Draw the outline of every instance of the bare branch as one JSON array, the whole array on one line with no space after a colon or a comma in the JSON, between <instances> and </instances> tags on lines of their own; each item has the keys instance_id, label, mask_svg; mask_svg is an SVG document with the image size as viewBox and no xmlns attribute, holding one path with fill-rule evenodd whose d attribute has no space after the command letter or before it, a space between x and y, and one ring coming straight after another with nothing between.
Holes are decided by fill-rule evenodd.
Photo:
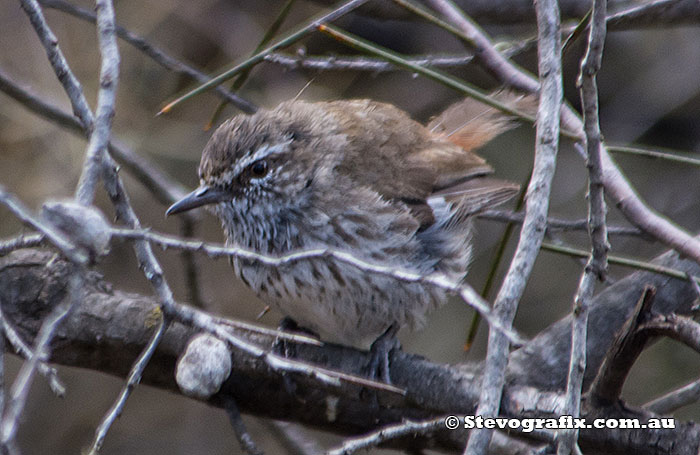
<instances>
[{"instance_id":1,"label":"bare branch","mask_svg":"<svg viewBox=\"0 0 700 455\"><path fill-rule=\"evenodd\" d=\"M547 232L570 231L588 231L588 219L568 220L558 218L548 217L547 222ZM515 212L508 210L489 209L479 213L477 216L481 219L512 223L522 224L525 216L524 212ZM608 235L633 236L642 236L645 234L637 228L633 227L617 226L607 226Z\"/></svg>"},{"instance_id":2,"label":"bare branch","mask_svg":"<svg viewBox=\"0 0 700 455\"><path fill-rule=\"evenodd\" d=\"M399 424L387 426L361 437L353 438L345 441L342 445L335 449L328 451L326 455L349 455L361 450L376 447L389 440L402 437L408 435L427 434L434 430L445 426L445 419L449 416L441 416L433 419L418 422L407 420Z\"/></svg>"},{"instance_id":3,"label":"bare branch","mask_svg":"<svg viewBox=\"0 0 700 455\"><path fill-rule=\"evenodd\" d=\"M69 259L76 264L87 264L88 258L87 252L73 244L64 234L41 220L11 194L9 193L0 184L0 203L8 207L13 214L21 221L28 224L40 232Z\"/></svg>"},{"instance_id":4,"label":"bare branch","mask_svg":"<svg viewBox=\"0 0 700 455\"><path fill-rule=\"evenodd\" d=\"M322 15L311 20L306 24L271 44L269 46L226 71L174 100L161 109L158 115L163 114L168 112L178 104L196 95L219 85L237 74L250 68L262 61L266 55L297 42L300 39L317 30L319 24L333 21L365 4L369 0L347 0L336 6L331 12Z\"/></svg>"},{"instance_id":5,"label":"bare branch","mask_svg":"<svg viewBox=\"0 0 700 455\"><path fill-rule=\"evenodd\" d=\"M676 25L693 24L697 24L700 20L700 4L695 0L654 0L649 2L617 13L612 15L607 18L607 26L612 30L621 30L638 29L642 27L664 27Z\"/></svg>"},{"instance_id":6,"label":"bare branch","mask_svg":"<svg viewBox=\"0 0 700 455\"><path fill-rule=\"evenodd\" d=\"M658 315L653 317L638 326L638 331L645 331L654 336L665 336L679 341L699 353L700 353L700 325L691 318L672 314L666 315Z\"/></svg>"},{"instance_id":7,"label":"bare branch","mask_svg":"<svg viewBox=\"0 0 700 455\"><path fill-rule=\"evenodd\" d=\"M46 22L40 7L36 0L20 0L22 7L28 16L47 54L49 60L57 77L63 86L72 106L74 114L80 121L84 129L91 131L93 122L93 116L89 106L83 94L82 87L80 83L72 72L63 54L58 45L58 40Z\"/></svg>"},{"instance_id":8,"label":"bare branch","mask_svg":"<svg viewBox=\"0 0 700 455\"><path fill-rule=\"evenodd\" d=\"M22 339L15 329L5 317L0 307L0 320L2 325L1 329L5 339L9 342L13 349L17 353L26 360L29 360L33 354L31 349ZM50 366L45 361L40 361L37 367L39 373L45 376L53 393L62 398L65 394L65 387L60 380L56 369Z\"/></svg>"},{"instance_id":9,"label":"bare branch","mask_svg":"<svg viewBox=\"0 0 700 455\"><path fill-rule=\"evenodd\" d=\"M226 411L242 450L250 455L263 455L262 451L258 449L252 437L248 431L242 419L242 417L233 399L226 399L225 402L224 407Z\"/></svg>"},{"instance_id":10,"label":"bare branch","mask_svg":"<svg viewBox=\"0 0 700 455\"><path fill-rule=\"evenodd\" d=\"M406 396L378 391L378 407L363 399L358 387L337 388L304 375L282 375L270 369L264 358L251 358L249 353L233 348L233 373L220 392L235 399L242 412L269 418L290 420L339 433L362 434L405 419L420 421L442 414L473 415L481 378L479 364L440 365L401 351L392 354L392 379L407 390ZM148 342L153 329L143 324L158 308L157 299L113 290L95 274L87 278L85 289L89 298L79 305L61 327L62 336L52 348L52 362L93 369L124 377L134 359ZM509 363L510 376L501 409L503 416L559 417L564 396L557 392L566 381L571 323L566 318L543 332L524 349L514 352ZM0 297L13 323L29 337L35 336L42 315L36 308L49 310L64 299L65 282L70 279L70 267L61 259L50 262L52 254L46 251L20 250L0 259ZM593 336L589 345L589 369L596 370L610 341L633 304L626 296L637 293L640 281L661 286L654 307L663 312L688 311L696 296L687 281L671 279L647 273L636 273L598 294L591 316ZM580 438L583 450L596 448L607 453L633 453L661 455L665 447L674 447L674 455L697 454L700 426L684 422L673 431L639 430L632 439L630 430L583 430ZM174 322L168 330L144 373L143 383L177 392L174 376L174 365L189 339L200 330ZM368 360L365 352L330 344L319 346L303 344L295 347L295 360L341 370L348 374L359 374ZM388 442L391 447L433 447L454 451L463 448L466 431L437 431L430 440L420 436ZM664 264L696 274L700 268L691 261L679 260L675 253L659 258ZM257 345L269 346L276 337L235 329L236 334ZM602 409L606 418L640 417L640 410L618 407ZM283 383L290 378L295 383L294 394ZM211 399L207 404L223 407L222 401ZM47 289L39 295L30 290L37 288ZM586 417L596 416L594 407Z\"/></svg>"},{"instance_id":11,"label":"bare branch","mask_svg":"<svg viewBox=\"0 0 700 455\"><path fill-rule=\"evenodd\" d=\"M102 167L103 156L107 154L107 146L110 140L112 119L114 112L119 74L120 59L115 34L115 20L113 6L111 0L96 0L97 26L99 48L101 57L100 74L100 86L95 117L91 129L90 137L79 182L76 191L76 198L78 202L86 206L92 203Z\"/></svg>"},{"instance_id":12,"label":"bare branch","mask_svg":"<svg viewBox=\"0 0 700 455\"><path fill-rule=\"evenodd\" d=\"M109 152L151 192L152 192L158 201L167 206L179 200L186 192L181 185L166 175L151 163L128 148L116 141L112 140L109 145ZM76 118L53 105L45 102L37 95L15 83L0 70L0 90L20 103L35 113L59 126L83 137L87 136L88 132Z\"/></svg>"},{"instance_id":13,"label":"bare branch","mask_svg":"<svg viewBox=\"0 0 700 455\"><path fill-rule=\"evenodd\" d=\"M653 236L668 246L700 262L700 241L651 209L641 200L614 162L602 144L600 153L603 172L603 178L606 194L618 207L631 223ZM432 5L448 17L466 34L470 36L475 46L475 57L500 81L508 86L531 93L539 92L539 84L535 78L516 66L500 54L482 31L472 22L455 11L447 0L430 0ZM562 108L562 125L581 139L584 135L581 118L569 107Z\"/></svg>"},{"instance_id":14,"label":"bare branch","mask_svg":"<svg viewBox=\"0 0 700 455\"><path fill-rule=\"evenodd\" d=\"M12 386L7 408L2 416L0 423L0 436L3 446L13 445L19 422L34 376L40 365L49 359L49 348L54 332L63 319L70 313L71 309L79 303L82 298L83 270L75 270L69 285L69 297L55 307L43 322L35 340L35 345L29 358L22 366Z\"/></svg>"},{"instance_id":15,"label":"bare branch","mask_svg":"<svg viewBox=\"0 0 700 455\"><path fill-rule=\"evenodd\" d=\"M663 415L669 414L678 409L687 405L697 402L700 398L700 380L696 380L680 388L653 400L642 407L646 410Z\"/></svg>"},{"instance_id":16,"label":"bare branch","mask_svg":"<svg viewBox=\"0 0 700 455\"><path fill-rule=\"evenodd\" d=\"M40 246L44 241L45 237L43 234L32 234L26 235L22 234L18 236L4 241L0 241L0 256L3 256L17 249Z\"/></svg>"},{"instance_id":17,"label":"bare branch","mask_svg":"<svg viewBox=\"0 0 700 455\"><path fill-rule=\"evenodd\" d=\"M330 248L321 248L296 251L280 256L263 255L241 247L229 247L198 241L187 241L174 237L153 232L136 229L115 229L112 233L116 237L139 240L155 243L164 248L174 248L198 252L203 252L210 257L237 257L256 261L268 265L281 266L288 263L322 257L332 257L337 260L351 265L363 271L392 277L401 281L426 283L460 296L466 303L480 313L489 324L499 333L503 333L507 340L516 345L521 345L524 339L513 330L505 326L496 319L492 313L487 302L467 284L455 282L445 275L440 273L432 273L428 275L424 275L411 271L389 266L367 262L354 256L350 253Z\"/></svg>"},{"instance_id":18,"label":"bare branch","mask_svg":"<svg viewBox=\"0 0 700 455\"><path fill-rule=\"evenodd\" d=\"M305 69L319 71L365 71L375 73L398 71L403 69L387 61L375 58L360 56L309 56L296 54L272 53L265 57L265 61L279 65L289 69ZM414 64L424 66L438 68L447 68L460 67L470 64L475 56L471 54L457 56L437 55L416 56L406 59Z\"/></svg>"},{"instance_id":19,"label":"bare branch","mask_svg":"<svg viewBox=\"0 0 700 455\"><path fill-rule=\"evenodd\" d=\"M649 316L656 292L655 288L646 286L636 305L632 314L621 328L609 350L587 394L595 400L607 403L614 403L619 399L625 380L637 358L641 354L650 335L637 329Z\"/></svg>"},{"instance_id":20,"label":"bare branch","mask_svg":"<svg viewBox=\"0 0 700 455\"><path fill-rule=\"evenodd\" d=\"M576 418L580 416L583 380L586 367L586 349L589 312L595 289L596 278L604 281L607 270L607 254L610 248L608 241L603 183L603 173L600 154L602 139L600 129L598 111L599 107L596 77L601 65L606 29L607 0L594 0L589 33L587 50L581 65L579 81L581 85L581 96L584 115L584 125L588 173L588 201L589 233L591 241L591 253L580 280L579 286L574 299L573 308L571 355L566 391L566 402L563 414ZM570 455L577 445L579 433L576 428L561 431L558 440L557 455Z\"/></svg>"},{"instance_id":21,"label":"bare branch","mask_svg":"<svg viewBox=\"0 0 700 455\"><path fill-rule=\"evenodd\" d=\"M92 455L96 455L102 447L105 438L111 426L114 422L121 414L128 398L135 387L140 381L144 371L162 338L169 324L161 317L155 330L148 343L132 366L124 386L118 398L107 413L103 418L95 432L95 435L89 453Z\"/></svg>"},{"instance_id":22,"label":"bare branch","mask_svg":"<svg viewBox=\"0 0 700 455\"><path fill-rule=\"evenodd\" d=\"M119 38L130 44L166 69L175 73L184 75L200 82L204 83L210 80L207 75L179 60L169 55L143 38L121 26L116 25L116 32ZM63 0L39 0L39 3L45 7L52 8L66 13L75 17L96 24L96 15L91 11L71 4ZM216 87L215 91L218 96L235 106L243 112L250 114L254 113L258 108L254 104L227 90L223 87Z\"/></svg>"},{"instance_id":23,"label":"bare branch","mask_svg":"<svg viewBox=\"0 0 700 455\"><path fill-rule=\"evenodd\" d=\"M563 97L561 61L561 35L558 5L556 1L537 1L539 74L542 78L537 120L535 160L526 199L525 217L516 251L505 278L494 303L494 311L506 328L511 326L517 310L517 306L527 283L545 233L552 179L554 175L559 142L560 112ZM509 351L508 341L496 331L490 330L482 391L476 415L497 416L500 408ZM471 434L464 454L475 455L486 453L491 434L488 429L477 429ZM433 0L447 11L449 3ZM458 13L450 10L452 16ZM474 37L480 39L480 33Z\"/></svg>"}]
</instances>

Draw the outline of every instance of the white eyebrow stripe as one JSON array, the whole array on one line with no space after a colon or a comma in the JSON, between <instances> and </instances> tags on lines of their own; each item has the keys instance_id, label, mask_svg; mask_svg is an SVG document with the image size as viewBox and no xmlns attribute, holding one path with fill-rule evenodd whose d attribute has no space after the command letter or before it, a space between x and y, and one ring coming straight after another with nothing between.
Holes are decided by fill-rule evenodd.
<instances>
[{"instance_id":1,"label":"white eyebrow stripe","mask_svg":"<svg viewBox=\"0 0 700 455\"><path fill-rule=\"evenodd\" d=\"M239 161L233 169L235 175L239 174L252 163L265 158L271 155L281 154L287 150L287 146L293 141L289 140L287 141L272 145L265 144L259 148L249 156Z\"/></svg>"}]
</instances>

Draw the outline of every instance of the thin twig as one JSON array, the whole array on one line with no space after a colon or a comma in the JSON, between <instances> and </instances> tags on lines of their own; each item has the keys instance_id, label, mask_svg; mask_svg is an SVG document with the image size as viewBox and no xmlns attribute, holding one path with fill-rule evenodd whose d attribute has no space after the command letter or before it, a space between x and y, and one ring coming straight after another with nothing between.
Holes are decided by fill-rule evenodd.
<instances>
[{"instance_id":1,"label":"thin twig","mask_svg":"<svg viewBox=\"0 0 700 455\"><path fill-rule=\"evenodd\" d=\"M468 17L449 0L428 0L427 2L430 6L444 15L473 43L475 54L481 64L499 80L507 86L529 93L539 92L539 82L531 75L527 74L524 70L516 69L511 62L502 55L493 45L477 24Z\"/></svg>"},{"instance_id":2,"label":"thin twig","mask_svg":"<svg viewBox=\"0 0 700 455\"><path fill-rule=\"evenodd\" d=\"M538 28L538 48L539 72L542 76L536 127L536 145L532 176L528 187L525 218L513 259L494 303L494 312L505 327L511 327L519 301L525 288L545 233L551 186L554 174L559 143L560 121L560 111L563 97L561 65L561 35L558 3L554 0L539 0L536 4ZM488 348L479 405L475 414L485 416L496 416L500 408L509 351L509 341L498 331L489 330ZM478 429L471 432L465 451L469 455L480 455L486 453L492 432L487 429ZM432 4L440 6L466 21L449 1L432 0Z\"/></svg>"},{"instance_id":3,"label":"thin twig","mask_svg":"<svg viewBox=\"0 0 700 455\"><path fill-rule=\"evenodd\" d=\"M104 416L95 432L95 435L89 453L91 455L96 455L102 447L105 438L111 426L114 422L121 414L126 401L135 387L140 381L143 373L165 332L170 323L166 323L165 317L160 317L157 327L148 343L132 366L127 379L126 383L122 389L119 396L105 416Z\"/></svg>"},{"instance_id":4,"label":"thin twig","mask_svg":"<svg viewBox=\"0 0 700 455\"><path fill-rule=\"evenodd\" d=\"M142 52L164 68L177 74L181 74L203 83L211 80L207 75L168 54L150 43L142 37L116 24L116 32L118 37ZM63 0L38 0L41 5L64 12L75 17L96 24L96 15L91 11L71 4ZM257 106L222 87L216 87L215 92L223 99L235 106L243 112L251 114L257 110Z\"/></svg>"},{"instance_id":5,"label":"thin twig","mask_svg":"<svg viewBox=\"0 0 700 455\"><path fill-rule=\"evenodd\" d=\"M547 232L570 231L588 231L588 219L568 220L552 217L548 217L547 222ZM509 223L522 224L525 214L522 212L514 212L510 210L489 209L479 213L477 218ZM631 236L644 236L645 234L637 228L633 227L619 226L608 226L608 235Z\"/></svg>"},{"instance_id":6,"label":"thin twig","mask_svg":"<svg viewBox=\"0 0 700 455\"><path fill-rule=\"evenodd\" d=\"M98 93L97 105L86 154L76 192L76 200L83 205L90 205L93 201L102 166L102 156L106 154L110 136L118 83L120 58L115 35L115 19L113 7L111 0L96 0L97 18L97 32L101 60L100 71L100 87Z\"/></svg>"},{"instance_id":7,"label":"thin twig","mask_svg":"<svg viewBox=\"0 0 700 455\"><path fill-rule=\"evenodd\" d=\"M83 270L77 269L69 283L68 295L60 304L56 306L44 320L35 340L35 344L30 357L22 366L12 386L7 404L7 408L0 423L0 439L3 445L13 444L19 424L19 420L26 402L32 382L39 365L48 360L48 351L53 334L60 323L70 312L72 308L78 304L82 297L83 279Z\"/></svg>"},{"instance_id":8,"label":"thin twig","mask_svg":"<svg viewBox=\"0 0 700 455\"><path fill-rule=\"evenodd\" d=\"M289 14L296 0L286 0L276 18L264 34L260 42L253 51L251 56L262 50L266 44L270 42L275 35L276 35ZM247 80L253 68L253 66L238 75L231 85L231 92L235 94L241 89ZM205 130L210 130L218 118L224 107L224 103L220 102L215 109L210 119L205 126Z\"/></svg>"},{"instance_id":9,"label":"thin twig","mask_svg":"<svg viewBox=\"0 0 700 455\"><path fill-rule=\"evenodd\" d=\"M223 246L199 241L187 241L180 238L138 229L114 229L112 233L114 237L118 237L154 243L163 248L174 248L192 251L202 252L213 258L222 257L237 257L243 259L257 261L263 264L278 266L298 261L324 257L331 257L337 260L351 265L363 271L389 276L401 281L426 283L458 295L469 305L481 314L490 325L498 332L502 332L509 341L517 345L522 344L523 338L511 329L499 324L492 313L487 302L467 284L455 282L444 274L436 273L425 275L409 270L367 262L354 256L350 253L330 248L321 248L296 251L280 256L273 256L261 254L244 248Z\"/></svg>"},{"instance_id":10,"label":"thin twig","mask_svg":"<svg viewBox=\"0 0 700 455\"><path fill-rule=\"evenodd\" d=\"M284 421L267 419L262 421L265 426L275 437L286 453L297 455L314 455L324 452L314 438L303 433L303 430L293 423Z\"/></svg>"},{"instance_id":11,"label":"thin twig","mask_svg":"<svg viewBox=\"0 0 700 455\"><path fill-rule=\"evenodd\" d=\"M700 400L700 379L699 379L653 400L643 406L644 409L658 414L667 415L678 409L687 405L692 404Z\"/></svg>"},{"instance_id":12,"label":"thin twig","mask_svg":"<svg viewBox=\"0 0 700 455\"><path fill-rule=\"evenodd\" d=\"M45 235L48 241L58 248L69 260L76 264L86 264L88 260L87 252L73 244L65 235L46 223L36 216L18 200L11 194L6 191L4 187L0 185L0 204L7 206L15 216L22 221L30 225L38 231Z\"/></svg>"},{"instance_id":13,"label":"thin twig","mask_svg":"<svg viewBox=\"0 0 700 455\"><path fill-rule=\"evenodd\" d=\"M186 300L193 306L204 309L206 305L201 295L199 283L199 272L194 255L188 251L182 251L180 255L184 269L185 285L187 292ZM190 219L183 219L180 226L180 235L185 238L191 238L195 236L195 223Z\"/></svg>"},{"instance_id":14,"label":"thin twig","mask_svg":"<svg viewBox=\"0 0 700 455\"><path fill-rule=\"evenodd\" d=\"M700 159L696 158L688 157L666 152L644 149L636 147L614 146L607 145L607 151L614 153L621 153L626 154L666 160L683 164L687 164L695 166L700 166Z\"/></svg>"},{"instance_id":15,"label":"thin twig","mask_svg":"<svg viewBox=\"0 0 700 455\"><path fill-rule=\"evenodd\" d=\"M654 336L665 336L680 342L700 354L700 324L689 317L670 313L672 314L656 315L639 325L638 330L648 332Z\"/></svg>"},{"instance_id":16,"label":"thin twig","mask_svg":"<svg viewBox=\"0 0 700 455\"><path fill-rule=\"evenodd\" d=\"M614 202L630 222L668 246L700 263L700 240L694 238L687 232L654 211L643 202L614 162L605 148L601 149L604 183L607 196ZM429 0L430 4L445 15L476 43L476 55L482 64L502 83L509 87L513 87L528 93L538 93L539 85L537 79L502 56L479 27L467 18L448 0ZM562 111L562 126L579 139L584 137L581 119L568 105Z\"/></svg>"},{"instance_id":17,"label":"thin twig","mask_svg":"<svg viewBox=\"0 0 700 455\"><path fill-rule=\"evenodd\" d=\"M180 184L166 175L151 163L122 144L112 140L109 145L109 151L111 155L140 181L156 198L160 202L165 205L171 205L187 193ZM0 90L17 101L36 114L73 133L85 138L90 131L85 129L79 120L55 106L45 102L37 95L28 90L21 87L0 70Z\"/></svg>"},{"instance_id":18,"label":"thin twig","mask_svg":"<svg viewBox=\"0 0 700 455\"><path fill-rule=\"evenodd\" d=\"M265 56L275 51L288 46L296 42L317 29L319 24L333 21L361 6L369 0L348 0L335 7L331 12L312 19L306 24L280 39L276 41L271 45L228 70L194 89L179 97L162 108L159 114L163 114L168 112L177 105L191 97L210 89L233 77L243 71L255 65L263 60Z\"/></svg>"},{"instance_id":19,"label":"thin twig","mask_svg":"<svg viewBox=\"0 0 700 455\"><path fill-rule=\"evenodd\" d=\"M167 206L177 201L186 193L182 186L145 159L115 140L110 140L109 145L109 152L128 170L153 194L158 201ZM52 105L46 103L34 94L21 88L0 71L0 91L4 92L34 112L68 130L84 137L90 132L76 118ZM184 253L182 258L186 273L186 279L191 293L192 303L196 305L201 302L197 288L197 277L191 257ZM182 228L190 232L197 215L186 213L182 221Z\"/></svg>"},{"instance_id":20,"label":"thin twig","mask_svg":"<svg viewBox=\"0 0 700 455\"><path fill-rule=\"evenodd\" d=\"M232 346L255 357L263 358L272 369L279 371L294 372L312 377L337 387L342 381L396 393L403 393L403 389L333 371L321 369L308 364L281 357L246 341L234 335L209 314L192 307L179 305L175 302L172 292L154 255L150 243L153 238L151 233L141 231L140 223L129 202L121 182L112 164L106 163L104 179L108 194L112 200L119 218L138 234L134 235L134 250L140 267L156 293L163 312L174 320L186 324L190 324L227 342ZM211 248L207 254L228 256L227 248ZM158 236L166 244L173 241L173 245L183 243L176 237ZM189 242L187 249L195 251L202 249L202 242ZM256 253L236 250L251 255L251 260Z\"/></svg>"},{"instance_id":21,"label":"thin twig","mask_svg":"<svg viewBox=\"0 0 700 455\"><path fill-rule=\"evenodd\" d=\"M28 235L22 234L9 240L0 241L0 257L4 256L17 249L36 247L44 243L45 236L42 234L35 234L37 233Z\"/></svg>"},{"instance_id":22,"label":"thin twig","mask_svg":"<svg viewBox=\"0 0 700 455\"><path fill-rule=\"evenodd\" d=\"M618 265L652 272L691 282L696 284L700 284L700 278L679 270L659 265L649 262L632 259L614 255L608 255L607 259L610 264ZM549 243L543 243L541 247L544 251L549 251L581 258L589 258L590 252L583 250L562 245L556 245Z\"/></svg>"},{"instance_id":23,"label":"thin twig","mask_svg":"<svg viewBox=\"0 0 700 455\"><path fill-rule=\"evenodd\" d=\"M619 12L608 17L607 22L608 28L618 30L637 29L644 26L661 27L670 25L697 24L700 19L700 4L695 0L654 0L638 6Z\"/></svg>"},{"instance_id":24,"label":"thin twig","mask_svg":"<svg viewBox=\"0 0 700 455\"><path fill-rule=\"evenodd\" d=\"M224 407L232 427L233 428L242 450L250 455L263 455L263 453L256 445L253 438L248 431L242 419L242 417L234 400L230 397L225 400Z\"/></svg>"},{"instance_id":25,"label":"thin twig","mask_svg":"<svg viewBox=\"0 0 700 455\"><path fill-rule=\"evenodd\" d=\"M587 393L594 400L600 400L606 403L615 403L620 397L626 379L631 369L642 352L651 334L647 332L638 330L639 326L649 318L651 310L656 293L656 289L652 286L647 285L638 300L631 315L619 330L604 359Z\"/></svg>"},{"instance_id":26,"label":"thin twig","mask_svg":"<svg viewBox=\"0 0 700 455\"><path fill-rule=\"evenodd\" d=\"M332 450L328 451L326 455L349 455L361 450L366 450L378 446L384 442L410 435L425 435L436 429L445 427L445 422L447 415L424 421L414 421L406 420L398 424L386 426L378 430L363 436L345 440L342 445Z\"/></svg>"},{"instance_id":27,"label":"thin twig","mask_svg":"<svg viewBox=\"0 0 700 455\"><path fill-rule=\"evenodd\" d=\"M75 115L80 121L86 130L92 130L93 118L89 105L84 97L81 85L71 70L63 54L58 45L58 40L46 22L40 7L38 3L34 0L20 0L21 4L36 32L47 54L50 63L56 75L63 87L69 99Z\"/></svg>"},{"instance_id":28,"label":"thin twig","mask_svg":"<svg viewBox=\"0 0 700 455\"><path fill-rule=\"evenodd\" d=\"M1 329L5 337L9 342L15 352L21 356L26 360L30 359L32 355L32 349L23 341L21 337L3 314L1 304L0 306L0 320L2 325ZM40 362L37 367L39 373L45 376L53 393L61 398L65 395L65 388L58 376L57 370L45 362Z\"/></svg>"},{"instance_id":29,"label":"thin twig","mask_svg":"<svg viewBox=\"0 0 700 455\"><path fill-rule=\"evenodd\" d=\"M579 80L584 117L584 129L586 137L587 163L589 179L588 184L588 201L589 233L591 241L591 253L581 278L574 300L572 314L571 352L566 391L564 414L578 418L580 414L583 379L586 366L586 355L588 318L595 288L596 279L604 280L607 269L607 254L610 248L608 241L603 183L603 172L600 154L602 138L600 128L598 112L599 106L596 76L601 66L606 27L607 0L594 0L591 17L587 50L581 65ZM557 455L570 455L577 444L579 432L577 428L561 430L558 440Z\"/></svg>"},{"instance_id":30,"label":"thin twig","mask_svg":"<svg viewBox=\"0 0 700 455\"><path fill-rule=\"evenodd\" d=\"M363 71L377 73L401 71L401 67L381 59L362 56L311 56L281 53L273 53L265 56L265 61L279 65L289 69L306 69L318 71ZM452 68L465 66L471 63L474 58L473 53L464 55L441 55L407 56L406 60L418 66L437 68ZM506 53L515 52L512 46Z\"/></svg>"},{"instance_id":31,"label":"thin twig","mask_svg":"<svg viewBox=\"0 0 700 455\"><path fill-rule=\"evenodd\" d=\"M493 98L467 82L459 79L441 71L413 64L401 55L384 47L363 39L353 34L332 25L323 23L319 25L318 30L349 46L382 58L394 64L424 76L485 104L515 117L534 123L536 118L526 113L522 112Z\"/></svg>"}]
</instances>

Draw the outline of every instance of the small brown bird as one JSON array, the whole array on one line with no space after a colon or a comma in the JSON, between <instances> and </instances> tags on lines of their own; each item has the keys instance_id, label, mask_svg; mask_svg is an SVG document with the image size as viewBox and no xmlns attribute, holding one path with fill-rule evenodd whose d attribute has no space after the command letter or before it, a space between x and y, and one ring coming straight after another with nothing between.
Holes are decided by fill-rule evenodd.
<instances>
[{"instance_id":1,"label":"small brown bird","mask_svg":"<svg viewBox=\"0 0 700 455\"><path fill-rule=\"evenodd\" d=\"M221 221L228 244L243 247L259 253L276 256L307 249L330 248L350 253L361 260L422 274L441 273L458 282L464 279L471 256L473 214L508 200L518 189L517 185L487 177L493 169L471 151L512 126L510 119L496 110L472 100L460 101L424 127L394 106L368 100L351 100L313 103L298 101L283 102L277 108L231 118L219 127L204 149L199 170L201 186L168 209L170 215L211 203ZM390 327L421 326L427 311L445 302L446 293L427 284L402 282L390 277L369 273L327 256L272 266L235 257L231 262L237 276L268 304L329 341L365 348ZM502 92L497 98L515 108L531 104L533 100Z\"/></svg>"}]
</instances>

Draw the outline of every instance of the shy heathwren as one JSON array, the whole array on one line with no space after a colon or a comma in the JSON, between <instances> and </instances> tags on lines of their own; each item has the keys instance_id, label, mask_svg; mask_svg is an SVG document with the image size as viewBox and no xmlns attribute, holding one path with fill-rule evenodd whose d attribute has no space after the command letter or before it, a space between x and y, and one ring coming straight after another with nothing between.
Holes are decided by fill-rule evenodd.
<instances>
[{"instance_id":1,"label":"shy heathwren","mask_svg":"<svg viewBox=\"0 0 700 455\"><path fill-rule=\"evenodd\" d=\"M168 215L211 204L221 221L228 244L274 257L309 249L325 248L348 253L362 261L420 274L440 273L459 283L466 276L471 254L473 216L514 196L518 185L488 177L493 169L472 151L512 126L513 122L501 112L470 99L455 104L424 127L395 106L368 100L320 102L288 101L273 109L231 118L217 129L203 151L199 172L201 186L168 209ZM265 302L302 326L317 332L322 339L365 348L389 327L421 326L427 311L445 302L447 293L426 283L401 281L389 276L368 272L327 255L274 266L236 257L231 261L236 275ZM518 109L531 110L532 100L507 93L496 94L500 101Z\"/></svg>"}]
</instances>

